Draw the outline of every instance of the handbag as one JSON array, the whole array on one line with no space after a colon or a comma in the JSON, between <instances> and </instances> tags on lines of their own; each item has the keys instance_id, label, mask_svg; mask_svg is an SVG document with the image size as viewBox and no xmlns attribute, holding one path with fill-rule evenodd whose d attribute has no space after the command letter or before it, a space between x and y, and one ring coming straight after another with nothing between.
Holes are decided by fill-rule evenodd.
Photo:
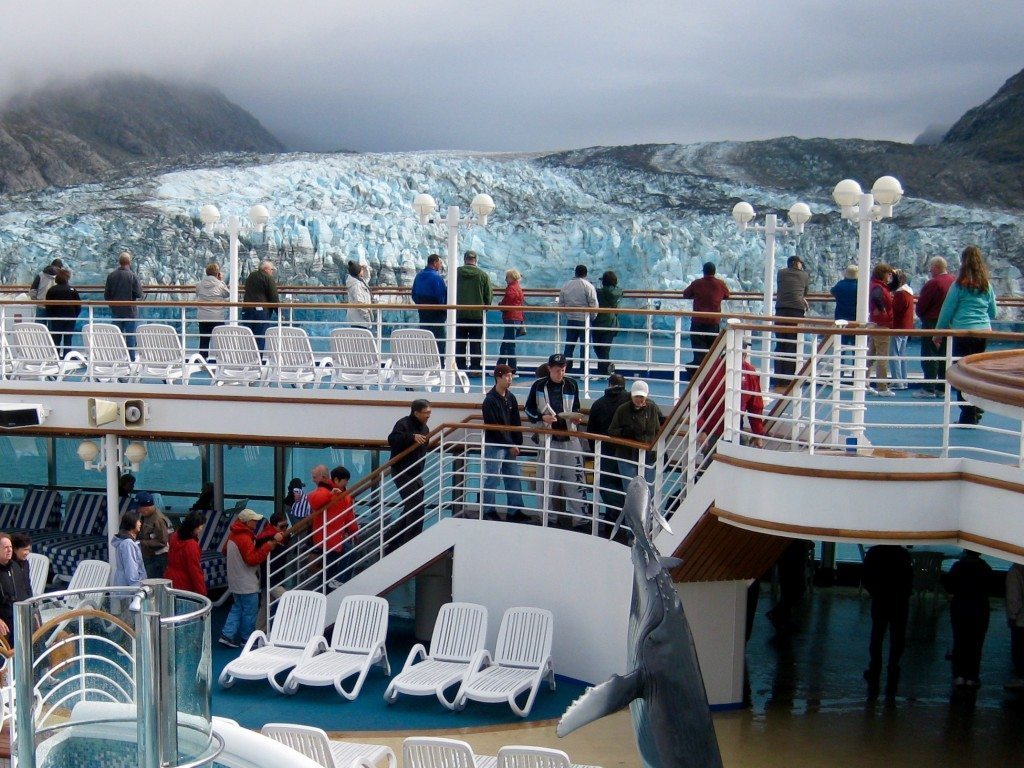
<instances>
[{"instance_id":1,"label":"handbag","mask_svg":"<svg viewBox=\"0 0 1024 768\"><path fill-rule=\"evenodd\" d=\"M525 326L521 324L516 326L515 337L521 337L527 335L527 330Z\"/></svg>"}]
</instances>

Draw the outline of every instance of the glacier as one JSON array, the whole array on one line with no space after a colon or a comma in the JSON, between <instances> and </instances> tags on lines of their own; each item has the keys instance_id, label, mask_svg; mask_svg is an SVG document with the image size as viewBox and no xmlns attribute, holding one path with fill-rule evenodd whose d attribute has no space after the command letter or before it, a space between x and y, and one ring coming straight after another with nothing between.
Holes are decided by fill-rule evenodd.
<instances>
[{"instance_id":1,"label":"glacier","mask_svg":"<svg viewBox=\"0 0 1024 768\"><path fill-rule=\"evenodd\" d=\"M700 274L704 261L715 261L719 275L735 290L762 291L764 236L738 232L729 214L735 201L748 200L759 213L781 214L798 198L791 192L757 186L728 175L695 169L689 159L710 152L701 144L662 149L655 164L640 166L622 162L569 163L541 154L486 154L462 152L287 154L258 157L212 155L199 167L0 198L0 278L6 284L28 282L41 267L59 255L73 267L75 284L99 284L123 248L132 252L143 283L184 286L198 280L209 260L227 263L227 236L204 233L197 220L200 206L215 203L224 215L244 215L255 202L268 205L272 218L264 233L241 237L242 276L265 257L276 262L282 284L326 287L343 283L348 259L369 265L372 285L407 286L430 252L445 253L446 231L442 225L420 226L409 204L417 192L430 192L441 206L467 204L478 191L490 194L498 207L486 227L460 228L460 250L473 248L498 287L507 268L519 268L527 288L556 287L570 277L575 264L586 263L594 280L607 268L616 271L625 289L679 290ZM892 218L874 226L873 257L905 269L919 288L930 256L943 255L955 262L965 244L977 243L988 258L999 295L1019 293L1024 244L1022 216L1004 210L931 202L909 191ZM802 197L815 213L802 236L779 238L775 266L798 253L812 273L812 289L826 291L857 256L857 229L840 218L828 187Z\"/></svg>"}]
</instances>

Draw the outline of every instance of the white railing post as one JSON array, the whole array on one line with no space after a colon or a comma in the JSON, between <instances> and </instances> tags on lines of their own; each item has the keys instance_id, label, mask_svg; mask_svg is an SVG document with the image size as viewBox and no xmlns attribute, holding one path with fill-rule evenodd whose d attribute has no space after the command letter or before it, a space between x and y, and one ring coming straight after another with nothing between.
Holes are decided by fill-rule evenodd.
<instances>
[{"instance_id":1,"label":"white railing post","mask_svg":"<svg viewBox=\"0 0 1024 768\"><path fill-rule=\"evenodd\" d=\"M682 317L678 315L674 318L673 343L673 401L679 400L681 391L681 381L683 369L681 365L682 321Z\"/></svg>"},{"instance_id":2,"label":"white railing post","mask_svg":"<svg viewBox=\"0 0 1024 768\"><path fill-rule=\"evenodd\" d=\"M723 380L723 440L730 442L739 442L738 438L741 432L742 422L742 334L735 327L739 321L735 319L728 319L725 340L725 366Z\"/></svg>"},{"instance_id":3,"label":"white railing post","mask_svg":"<svg viewBox=\"0 0 1024 768\"><path fill-rule=\"evenodd\" d=\"M544 435L543 453L542 451L543 460L542 464L543 472L542 495L541 501L542 505L541 523L543 527L548 527L548 521L551 495L550 490L551 438L550 431Z\"/></svg>"}]
</instances>

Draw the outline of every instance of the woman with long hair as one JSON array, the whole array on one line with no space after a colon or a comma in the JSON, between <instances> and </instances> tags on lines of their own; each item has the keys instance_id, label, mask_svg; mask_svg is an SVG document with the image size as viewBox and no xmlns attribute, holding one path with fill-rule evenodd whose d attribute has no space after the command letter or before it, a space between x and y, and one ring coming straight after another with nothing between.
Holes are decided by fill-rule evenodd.
<instances>
[{"instance_id":1,"label":"woman with long hair","mask_svg":"<svg viewBox=\"0 0 1024 768\"><path fill-rule=\"evenodd\" d=\"M504 330L497 363L508 365L516 372L517 366L517 336L525 335L524 314L523 309L502 309L502 318L504 325ZM512 268L505 272L506 288L504 295L498 305L504 307L518 307L523 306L525 301L524 294L520 284L522 274L516 269Z\"/></svg>"},{"instance_id":2,"label":"woman with long hair","mask_svg":"<svg viewBox=\"0 0 1024 768\"><path fill-rule=\"evenodd\" d=\"M138 586L147 576L143 561L142 554L138 538L141 527L141 518L138 512L134 510L128 510L121 515L118 534L112 539L111 544L115 552L115 567L111 580L111 586Z\"/></svg>"},{"instance_id":3,"label":"woman with long hair","mask_svg":"<svg viewBox=\"0 0 1024 768\"><path fill-rule=\"evenodd\" d=\"M200 564L201 552L198 539L205 525L205 514L197 510L188 513L177 530L169 537L169 548L167 564L163 578L171 579L173 588L189 591L202 595L207 595L205 577Z\"/></svg>"},{"instance_id":4,"label":"woman with long hair","mask_svg":"<svg viewBox=\"0 0 1024 768\"><path fill-rule=\"evenodd\" d=\"M957 279L951 286L943 303L935 329L974 330L991 330L991 322L996 316L995 294L980 250L972 245L964 249L961 256L961 266ZM957 358L984 352L986 348L986 339L973 336L958 336L953 338L952 355ZM980 422L983 411L976 406L965 404L960 406L959 424L975 425ZM937 347L942 344L943 336L936 336L933 340ZM964 402L963 394L957 391L957 401Z\"/></svg>"},{"instance_id":5,"label":"woman with long hair","mask_svg":"<svg viewBox=\"0 0 1024 768\"><path fill-rule=\"evenodd\" d=\"M893 325L893 298L888 286L893 274L893 268L885 263L878 263L872 271L869 292L869 323L874 327L891 329ZM868 386L868 393L884 397L895 397L894 392L890 389L888 365L890 350L890 336L872 335L870 339L870 355L867 375L869 379L873 368L875 372L876 388Z\"/></svg>"},{"instance_id":6,"label":"woman with long hair","mask_svg":"<svg viewBox=\"0 0 1024 768\"><path fill-rule=\"evenodd\" d=\"M893 307L893 328L899 330L908 330L914 328L914 291L908 283L905 272L901 269L895 269L889 287L892 295ZM892 355L891 372L893 381L892 389L907 390L906 350L909 336L893 336L891 341Z\"/></svg>"},{"instance_id":7,"label":"woman with long hair","mask_svg":"<svg viewBox=\"0 0 1024 768\"><path fill-rule=\"evenodd\" d=\"M354 261L349 261L347 267L348 274L346 282L347 303L352 304L372 304L372 294L367 282L368 270L366 266ZM347 310L346 319L349 325L371 330L374 320L373 311L368 307L352 307Z\"/></svg>"}]
</instances>

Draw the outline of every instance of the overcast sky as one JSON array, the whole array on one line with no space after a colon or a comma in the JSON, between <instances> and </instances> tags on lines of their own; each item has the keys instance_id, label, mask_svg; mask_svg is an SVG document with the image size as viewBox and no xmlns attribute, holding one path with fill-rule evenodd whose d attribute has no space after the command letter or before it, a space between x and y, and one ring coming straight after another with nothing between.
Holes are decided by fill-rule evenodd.
<instances>
[{"instance_id":1,"label":"overcast sky","mask_svg":"<svg viewBox=\"0 0 1024 768\"><path fill-rule=\"evenodd\" d=\"M386 0L221 0L215 3L190 0L21 0L0 4L0 98L55 77L75 77L114 69L205 82L248 110L293 149L347 149L370 151L429 149L527 151L638 143L770 138L783 135L911 140L931 124L949 125L967 109L982 102L1024 66L1024 6L1020 0L991 0L981 5L959 0L789 0L704 0L560 0L393 2Z\"/></svg>"}]
</instances>

